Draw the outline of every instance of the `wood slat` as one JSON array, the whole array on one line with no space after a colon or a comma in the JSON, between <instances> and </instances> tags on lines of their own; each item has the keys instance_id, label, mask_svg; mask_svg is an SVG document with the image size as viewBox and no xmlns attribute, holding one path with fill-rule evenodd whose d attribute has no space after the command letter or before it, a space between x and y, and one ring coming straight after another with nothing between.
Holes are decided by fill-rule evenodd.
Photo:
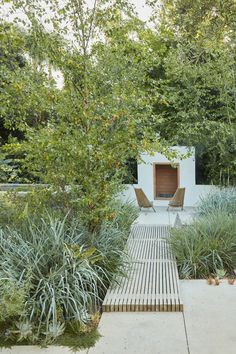
<instances>
[{"instance_id":1,"label":"wood slat","mask_svg":"<svg viewBox=\"0 0 236 354\"><path fill-rule=\"evenodd\" d=\"M163 225L134 225L127 242L127 251L132 260L126 276L117 277L108 290L102 306L103 312L111 312L116 311L120 312L143 311L183 311L183 304L180 295L179 284L179 280L176 262L168 242L169 232L169 226Z\"/></svg>"}]
</instances>

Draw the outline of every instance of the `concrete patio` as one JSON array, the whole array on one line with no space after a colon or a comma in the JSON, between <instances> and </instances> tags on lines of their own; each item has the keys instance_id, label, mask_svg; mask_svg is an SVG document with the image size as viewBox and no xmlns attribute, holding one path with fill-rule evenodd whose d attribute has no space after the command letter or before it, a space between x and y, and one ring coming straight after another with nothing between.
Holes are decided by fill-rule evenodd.
<instances>
[{"instance_id":1,"label":"concrete patio","mask_svg":"<svg viewBox=\"0 0 236 354\"><path fill-rule=\"evenodd\" d=\"M192 221L196 214L196 209L193 207L185 207L183 211L179 208L171 208L168 212L166 207L158 206L154 206L156 211L155 213L152 209L144 209L143 208L139 215L140 216L136 219L135 223L146 225L163 225L174 226L176 221L177 215L180 219L182 224L188 224Z\"/></svg>"},{"instance_id":2,"label":"concrete patio","mask_svg":"<svg viewBox=\"0 0 236 354\"><path fill-rule=\"evenodd\" d=\"M209 354L236 354L236 337L235 333L236 321L236 285L233 286L224 281L218 286L209 286L205 280L187 280L181 282L181 288L184 305L184 313L135 312L137 313L103 313L99 327L102 337L96 345L87 352L90 354L120 354L124 353L131 354Z\"/></svg>"}]
</instances>

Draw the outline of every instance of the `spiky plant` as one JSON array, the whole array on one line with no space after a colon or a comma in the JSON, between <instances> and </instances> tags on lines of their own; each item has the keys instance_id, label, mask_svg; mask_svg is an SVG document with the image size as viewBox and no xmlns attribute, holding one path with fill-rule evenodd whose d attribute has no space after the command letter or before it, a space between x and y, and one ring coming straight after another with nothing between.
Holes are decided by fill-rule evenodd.
<instances>
[{"instance_id":1,"label":"spiky plant","mask_svg":"<svg viewBox=\"0 0 236 354\"><path fill-rule=\"evenodd\" d=\"M137 215L136 208L131 205L125 206L117 203L111 220L104 222L100 228L96 230L92 234L79 224L77 220L60 220L50 217L24 222L20 229L16 230L8 227L0 231L0 284L5 284L0 291L0 319L3 323L4 330L8 338L31 343L50 343L60 336L67 327L80 329L90 321L91 314L98 309L110 281L114 274L121 271L125 261L125 254L124 249L131 224Z\"/></svg>"},{"instance_id":2,"label":"spiky plant","mask_svg":"<svg viewBox=\"0 0 236 354\"><path fill-rule=\"evenodd\" d=\"M217 190L210 193L204 197L202 197L198 206L198 211L200 215L206 215L210 213L213 213L224 212L231 215L235 215L236 213L236 190L235 186L230 188L225 188L217 189Z\"/></svg>"},{"instance_id":3,"label":"spiky plant","mask_svg":"<svg viewBox=\"0 0 236 354\"><path fill-rule=\"evenodd\" d=\"M181 278L204 278L210 275L217 276L219 272L232 273L236 267L236 218L222 213L218 213L216 214L210 214L204 217L201 217L195 221L191 225L180 228L173 229L171 232L171 237L170 242L177 261L179 272Z\"/></svg>"},{"instance_id":4,"label":"spiky plant","mask_svg":"<svg viewBox=\"0 0 236 354\"><path fill-rule=\"evenodd\" d=\"M65 221L53 220L49 217L47 221L43 219L39 226L31 224L23 234L9 229L0 232L0 281L5 279L28 289L24 299L24 308L18 322L18 328L25 328L25 323L29 323L32 327L32 332L36 332L39 337L44 334L46 339L54 339L63 332L63 322L74 320L85 323L89 320L89 315L98 299L99 287L103 287L103 277L107 277L105 273L98 265L94 266L99 255L99 251L81 243L82 230L75 224L69 227L65 226ZM21 332L20 338L26 338ZM28 338L31 332L27 330Z\"/></svg>"}]
</instances>

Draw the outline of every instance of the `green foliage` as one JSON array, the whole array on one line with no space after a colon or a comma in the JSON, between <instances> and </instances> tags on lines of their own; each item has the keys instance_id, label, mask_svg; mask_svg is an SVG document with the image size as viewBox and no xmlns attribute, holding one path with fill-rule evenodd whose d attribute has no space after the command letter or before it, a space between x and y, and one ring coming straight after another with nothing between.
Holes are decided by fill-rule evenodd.
<instances>
[{"instance_id":1,"label":"green foliage","mask_svg":"<svg viewBox=\"0 0 236 354\"><path fill-rule=\"evenodd\" d=\"M230 41L235 41L235 24L236 6L234 0L198 0L193 3L191 0L163 0L164 10L162 15L164 18L173 29L178 30L178 35L197 40L207 41L209 42L216 39L220 45L226 38Z\"/></svg>"},{"instance_id":2,"label":"green foliage","mask_svg":"<svg viewBox=\"0 0 236 354\"><path fill-rule=\"evenodd\" d=\"M223 1L197 1L193 4L188 0L164 0L158 32L147 28L137 17L129 1L115 1L95 2L93 10L83 2L68 0L65 6L59 6L55 0L48 1L45 7L39 6L37 0L15 2L12 8L13 15L22 10L22 18L16 17L17 28L8 24L2 25L3 73L7 72L10 78L1 93L3 100L4 129L13 127L23 132L25 140L23 144L12 141L5 149L9 157L10 152L17 157L18 174L47 183L54 184L60 191L66 185L79 186L80 207L87 213L93 209L93 227L103 214L100 209L101 205L105 206L120 187L119 183L126 173L126 162L131 158L137 159L144 150L163 152L168 155L168 146L176 144L199 145L205 150L205 165L209 172L207 178L217 184L234 184L236 176L235 149L235 35L235 6L232 0ZM52 78L52 71L58 69L65 83L62 89L58 91ZM65 21L70 24L70 40L64 26ZM6 177L16 180L16 176L6 173ZM149 0L152 5L157 2Z\"/></svg>"},{"instance_id":3,"label":"green foliage","mask_svg":"<svg viewBox=\"0 0 236 354\"><path fill-rule=\"evenodd\" d=\"M236 221L235 217L236 213L236 192L235 188L222 188L211 192L206 196L202 198L198 206L198 211L201 217L191 225L178 229L172 231L171 243L177 260L180 276L184 278L197 278L206 277L212 275L217 276L221 273L228 274L233 274L236 264Z\"/></svg>"},{"instance_id":4,"label":"green foliage","mask_svg":"<svg viewBox=\"0 0 236 354\"><path fill-rule=\"evenodd\" d=\"M137 211L135 207L130 204L123 204L115 200L111 200L110 195L106 205L102 204L101 201L105 197L100 198L98 190L94 196L99 196L93 201L95 208L84 208L84 199L78 195L78 190L56 191L52 188L38 187L36 188L29 189L26 191L19 191L1 192L0 197L0 223L1 227L9 225L19 229L28 218L38 221L41 217L45 216L49 213L56 218L63 219L66 213L67 215L67 220L78 219L82 225L86 226L92 231L98 229L103 222L111 222L114 218L117 226L123 229L128 228L137 215Z\"/></svg>"},{"instance_id":5,"label":"green foliage","mask_svg":"<svg viewBox=\"0 0 236 354\"><path fill-rule=\"evenodd\" d=\"M47 214L46 209L50 211L52 215L64 218L65 212L65 203L61 196L54 194L49 190L44 188L36 189L29 190L29 189L22 191L22 186L19 190L4 192L5 191L0 192L0 227L10 226L19 229L24 223L28 218L35 219L39 220L41 216Z\"/></svg>"},{"instance_id":6,"label":"green foliage","mask_svg":"<svg viewBox=\"0 0 236 354\"><path fill-rule=\"evenodd\" d=\"M160 131L163 137L169 140L172 144L197 145L202 147L206 154L204 161L205 168L209 170L207 178L217 184L234 183L236 174L235 166L235 141L236 137L235 124L236 119L235 106L235 81L234 77L235 65L234 55L226 48L220 49L213 43L209 49L198 44L185 42L171 48L156 69L156 100L154 106L154 112L157 117L156 124L156 129ZM157 71L162 70L162 75Z\"/></svg>"},{"instance_id":7,"label":"green foliage","mask_svg":"<svg viewBox=\"0 0 236 354\"><path fill-rule=\"evenodd\" d=\"M19 326L18 331L24 338L29 337L33 334L33 327L36 327L38 333L45 334L45 340L48 341L52 340L63 333L63 310L67 321L74 319L83 322L88 322L88 311L91 311L91 307L97 300L97 290L98 282L102 283L93 269L90 264L90 259L85 256L86 248L78 245L78 254L76 257L70 248L70 244L79 242L81 236L81 231L75 227L70 230L64 227L64 222L49 220L49 224L46 220L40 226L30 225L21 233L9 229L1 233L1 258L2 265L0 271L1 279L7 278L14 279L22 284L28 280L30 285L29 292L25 304L25 309L26 314L21 316L18 322Z\"/></svg>"},{"instance_id":8,"label":"green foliage","mask_svg":"<svg viewBox=\"0 0 236 354\"><path fill-rule=\"evenodd\" d=\"M101 336L97 329L98 322L90 321L88 325L84 326L80 326L80 328L76 332L69 326L65 329L64 333L54 340L53 345L57 346L64 346L70 348L72 352L77 352L81 350L89 348L94 346L96 342ZM8 330L6 332L6 323L2 322L4 323L0 323L1 334L0 335L0 347L10 348L15 345L20 346L29 344L28 338L22 338L22 340L16 342L16 339L12 336ZM44 347L47 345L43 342L42 347ZM10 336L9 337L6 340L6 336ZM26 332L28 327L25 327ZM29 326L30 330L31 332L31 328Z\"/></svg>"},{"instance_id":9,"label":"green foliage","mask_svg":"<svg viewBox=\"0 0 236 354\"><path fill-rule=\"evenodd\" d=\"M191 145L200 147L204 153L204 165L207 172L206 176L209 182L222 185L234 185L236 180L235 145L236 140L235 81L235 14L236 8L233 0L221 1L208 1L201 0L193 2L188 0L164 0L162 4L161 19L158 26L159 33L149 42L152 49L159 47L159 55L153 63L150 71L153 93L153 111L155 116L156 130L171 144Z\"/></svg>"},{"instance_id":10,"label":"green foliage","mask_svg":"<svg viewBox=\"0 0 236 354\"><path fill-rule=\"evenodd\" d=\"M13 280L5 279L1 279L0 294L0 322L7 321L10 319L15 318L21 316L24 312L24 305L27 294L28 289L27 284L22 285L17 284L17 281Z\"/></svg>"},{"instance_id":11,"label":"green foliage","mask_svg":"<svg viewBox=\"0 0 236 354\"><path fill-rule=\"evenodd\" d=\"M1 87L0 94L1 104L0 113L2 129L10 129L4 133L8 135L11 133L19 136L19 131L24 131L27 125L39 124L46 120L49 109L52 107L50 99L53 91L54 84L53 80L48 80L43 68L36 64L34 65L26 59L29 54L29 44L27 40L28 33L20 28L8 23L1 22L0 27L1 48L0 63L0 71ZM18 134L15 133L18 128ZM7 140L5 135L4 140Z\"/></svg>"},{"instance_id":12,"label":"green foliage","mask_svg":"<svg viewBox=\"0 0 236 354\"><path fill-rule=\"evenodd\" d=\"M213 213L217 213L221 212L225 213L229 215L236 215L236 189L234 188L224 188L217 190L210 193L206 196L201 198L201 199L198 206L198 212L202 215L206 215Z\"/></svg>"},{"instance_id":13,"label":"green foliage","mask_svg":"<svg viewBox=\"0 0 236 354\"><path fill-rule=\"evenodd\" d=\"M14 179L17 175L17 170L16 172L14 166L11 165L11 161L10 159L6 159L6 157L1 151L0 154L0 181L5 182L9 182L14 181Z\"/></svg>"},{"instance_id":14,"label":"green foliage","mask_svg":"<svg viewBox=\"0 0 236 354\"><path fill-rule=\"evenodd\" d=\"M8 225L12 225L18 222L19 219L21 214L23 213L23 209L17 207L21 205L22 204L18 203L18 199L20 201L19 197L14 193L8 193L1 191L0 194L0 223L1 227Z\"/></svg>"},{"instance_id":15,"label":"green foliage","mask_svg":"<svg viewBox=\"0 0 236 354\"><path fill-rule=\"evenodd\" d=\"M84 332L77 332L76 334L69 329L70 330L65 330L64 334L60 337L58 339L55 344L61 346L65 346L71 348L72 352L76 352L80 350L86 349L94 346L96 342L101 336L98 331L97 329L91 329L91 331L83 333Z\"/></svg>"},{"instance_id":16,"label":"green foliage","mask_svg":"<svg viewBox=\"0 0 236 354\"><path fill-rule=\"evenodd\" d=\"M17 341L24 343L39 343L44 344L55 342L65 331L65 337L60 338L60 343L70 337L75 330L80 334L86 332L91 332L91 341L97 338L97 334L93 331L94 311L98 308L113 275L124 271L124 264L126 257L124 250L130 227L137 215L137 210L134 206L115 204L110 222L105 222L96 230L92 233L81 225L74 219L59 221L48 216L40 219L40 215L21 220L17 230L6 226L0 233L0 281L5 285L1 287L0 298L0 317L4 330L0 340L13 343ZM80 337L76 345L81 346L83 342ZM86 343L89 337L83 336Z\"/></svg>"},{"instance_id":17,"label":"green foliage","mask_svg":"<svg viewBox=\"0 0 236 354\"><path fill-rule=\"evenodd\" d=\"M29 40L30 35L18 26L2 21L0 25L0 37L1 41L0 48L0 99L1 103L0 112L0 181L4 183L9 182L23 182L27 183L31 180L35 180L34 176L28 171L25 170L21 162L24 157L22 152L15 154L10 150L8 154L3 153L2 146L14 137L20 140L24 139L24 133L27 126L37 126L48 119L49 115L53 113L53 107L52 103L55 89L55 83L52 79L48 79L42 65L38 65L33 58L29 57L29 53L32 46Z\"/></svg>"},{"instance_id":18,"label":"green foliage","mask_svg":"<svg viewBox=\"0 0 236 354\"><path fill-rule=\"evenodd\" d=\"M136 207L131 204L126 204L119 206L119 203L114 209L114 210L110 217L110 221L103 222L98 232L95 236L93 242L94 246L101 252L102 257L98 261L99 266L106 271L110 280L115 274L124 273L126 269L126 264L129 259L124 251L126 243L130 230L130 226L138 216L138 211Z\"/></svg>"},{"instance_id":19,"label":"green foliage","mask_svg":"<svg viewBox=\"0 0 236 354\"><path fill-rule=\"evenodd\" d=\"M150 95L145 89L147 74L152 56L142 38L145 31L143 23L137 19L128 1L96 2L92 10L83 2L68 0L66 6L60 6L53 0L48 1L45 9L33 1L16 1L13 7L13 13L21 10L24 14L21 19L17 18L16 22L19 26L24 25L25 31L23 53L30 57L25 65L31 70L31 74L39 77L39 88L35 86L32 77L31 91L39 100L27 95L27 102L21 103L22 120L13 119L16 127L24 132L24 140L11 139L4 147L5 154L16 156L23 170L39 181L52 185L56 193L63 192L68 186L73 192L72 200L82 212L92 229L107 215L107 206L122 188L122 181L127 173L127 160L138 159L142 152L148 150L156 150L168 152L168 146L152 128ZM44 70L45 67L59 70L64 82L63 87L59 90ZM36 116L40 118L35 121L26 120L24 115L31 110L27 105L31 105ZM71 23L70 40L65 40L66 34L63 25L65 21ZM44 23L39 21L44 15L52 29L49 34ZM55 16L51 17L46 7L53 9ZM108 24L107 20L112 21L112 27ZM17 92L13 96L18 100ZM30 65L31 60L35 65ZM22 70L18 71L22 75Z\"/></svg>"},{"instance_id":20,"label":"green foliage","mask_svg":"<svg viewBox=\"0 0 236 354\"><path fill-rule=\"evenodd\" d=\"M175 255L179 272L181 278L205 278L211 275L216 276L222 271L226 274L233 274L236 266L236 218L220 212L220 213L209 214L194 221L191 225L171 230L171 243L172 249Z\"/></svg>"}]
</instances>

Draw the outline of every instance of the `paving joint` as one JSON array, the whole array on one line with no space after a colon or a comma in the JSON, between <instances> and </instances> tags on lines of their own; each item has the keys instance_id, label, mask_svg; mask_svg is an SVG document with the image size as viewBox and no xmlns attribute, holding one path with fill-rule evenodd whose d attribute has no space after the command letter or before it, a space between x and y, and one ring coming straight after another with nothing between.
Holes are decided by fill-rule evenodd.
<instances>
[{"instance_id":1,"label":"paving joint","mask_svg":"<svg viewBox=\"0 0 236 354\"><path fill-rule=\"evenodd\" d=\"M188 335L186 322L184 310L182 313L184 326L186 341L187 348L188 354L192 354L190 352L190 350Z\"/></svg>"}]
</instances>

